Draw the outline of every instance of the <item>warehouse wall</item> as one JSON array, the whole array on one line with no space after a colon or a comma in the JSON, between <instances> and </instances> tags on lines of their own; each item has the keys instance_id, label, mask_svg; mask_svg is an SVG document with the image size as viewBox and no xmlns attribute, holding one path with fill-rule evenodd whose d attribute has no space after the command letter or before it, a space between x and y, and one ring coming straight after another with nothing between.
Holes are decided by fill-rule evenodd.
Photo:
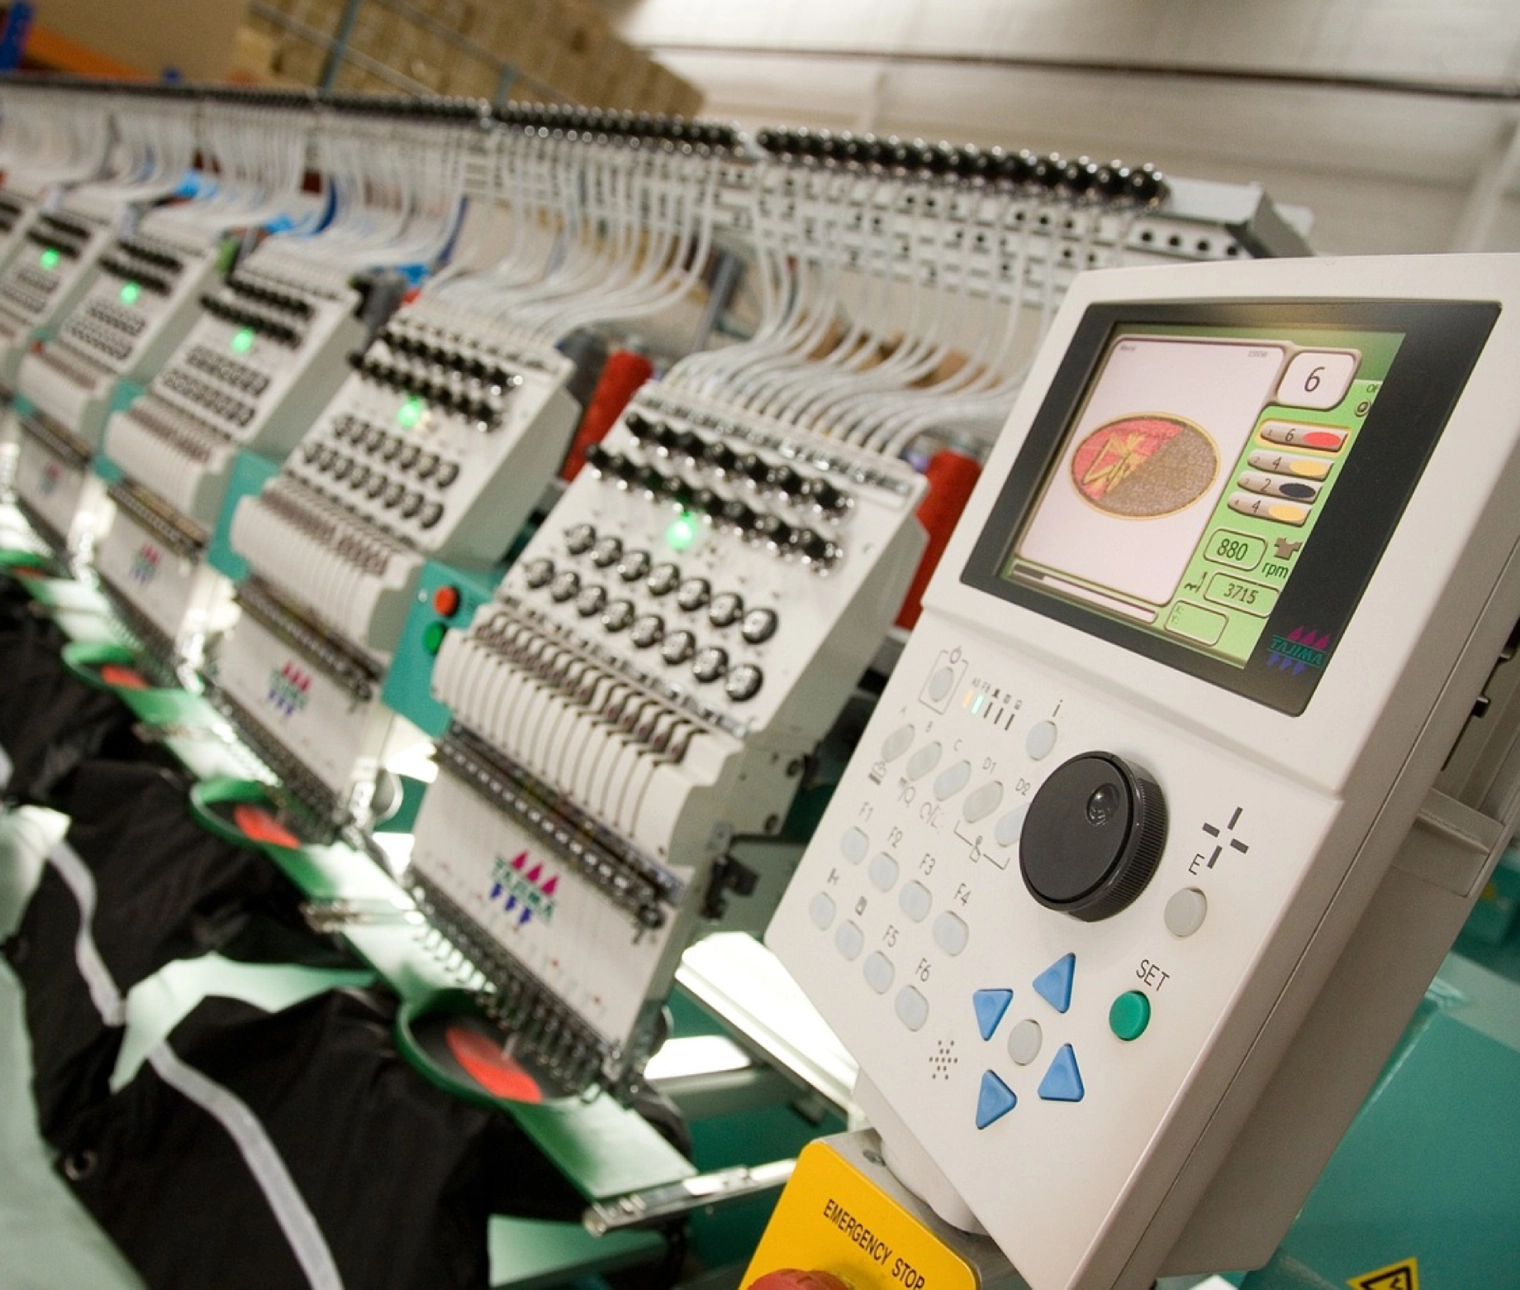
<instances>
[{"instance_id":1,"label":"warehouse wall","mask_svg":"<svg viewBox=\"0 0 1520 1290\"><path fill-rule=\"evenodd\" d=\"M1520 200L1510 191L1520 149L1510 149L1520 117L1520 6L1509 0L1292 0L1256 5L1228 0L768 0L763 4L707 0L636 0L604 6L628 39L653 50L708 91L708 112L753 124L782 120L1154 162L1175 174L1261 182L1279 201L1307 206L1318 217L1313 242L1323 252L1431 251L1463 246L1520 250ZM1077 62L1126 64L1124 72L1059 67ZM1296 83L1251 79L1265 73L1304 79ZM1429 92L1376 87L1380 81ZM1020 66L966 60L1019 60Z\"/></svg>"}]
</instances>

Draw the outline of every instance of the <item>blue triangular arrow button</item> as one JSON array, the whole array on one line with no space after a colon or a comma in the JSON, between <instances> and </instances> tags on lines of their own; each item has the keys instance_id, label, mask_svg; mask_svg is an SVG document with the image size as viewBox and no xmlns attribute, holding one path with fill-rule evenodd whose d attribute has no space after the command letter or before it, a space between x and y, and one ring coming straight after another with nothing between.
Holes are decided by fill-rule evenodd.
<instances>
[{"instance_id":1,"label":"blue triangular arrow button","mask_svg":"<svg viewBox=\"0 0 1520 1290\"><path fill-rule=\"evenodd\" d=\"M1058 1050L1038 1089L1039 1097L1044 1100L1054 1100L1070 1102L1082 1101L1085 1090L1072 1046L1067 1043Z\"/></svg>"},{"instance_id":2,"label":"blue triangular arrow button","mask_svg":"<svg viewBox=\"0 0 1520 1290\"><path fill-rule=\"evenodd\" d=\"M988 1069L982 1076L976 1112L976 1129L984 1129L999 1119L1017 1104L1016 1096L997 1074Z\"/></svg>"},{"instance_id":3,"label":"blue triangular arrow button","mask_svg":"<svg viewBox=\"0 0 1520 1290\"><path fill-rule=\"evenodd\" d=\"M1006 989L984 989L973 992L973 1004L979 1030L983 1040L990 1040L1007 1010L1013 997L1013 991Z\"/></svg>"},{"instance_id":4,"label":"blue triangular arrow button","mask_svg":"<svg viewBox=\"0 0 1520 1290\"><path fill-rule=\"evenodd\" d=\"M1074 973L1075 953L1068 953L1040 974L1033 982L1033 987L1037 993L1059 1012L1064 1014L1070 1006Z\"/></svg>"}]
</instances>

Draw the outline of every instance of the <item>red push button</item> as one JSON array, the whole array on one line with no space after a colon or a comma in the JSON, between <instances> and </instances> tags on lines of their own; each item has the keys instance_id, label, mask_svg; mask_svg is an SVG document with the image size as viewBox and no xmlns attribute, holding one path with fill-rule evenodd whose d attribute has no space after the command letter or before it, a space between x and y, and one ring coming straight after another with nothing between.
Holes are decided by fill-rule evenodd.
<instances>
[{"instance_id":1,"label":"red push button","mask_svg":"<svg viewBox=\"0 0 1520 1290\"><path fill-rule=\"evenodd\" d=\"M453 585L445 585L435 591L432 602L434 610L442 617L451 618L459 609L461 602L461 596L458 587Z\"/></svg>"}]
</instances>

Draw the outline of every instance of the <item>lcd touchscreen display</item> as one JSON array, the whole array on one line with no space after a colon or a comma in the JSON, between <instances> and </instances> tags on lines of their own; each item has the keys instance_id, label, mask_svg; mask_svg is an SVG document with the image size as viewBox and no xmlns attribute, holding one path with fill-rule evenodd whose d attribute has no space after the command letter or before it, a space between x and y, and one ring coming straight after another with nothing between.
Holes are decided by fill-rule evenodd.
<instances>
[{"instance_id":1,"label":"lcd touchscreen display","mask_svg":"<svg viewBox=\"0 0 1520 1290\"><path fill-rule=\"evenodd\" d=\"M1030 580L1052 594L1071 597L1242 667L1251 655L1279 598L1293 576L1345 463L1359 450L1363 427L1403 336L1361 332L1338 337L1334 349L1288 332L1236 339L1182 328L1170 334L1127 331L1115 337L1003 573L1006 578Z\"/></svg>"},{"instance_id":2,"label":"lcd touchscreen display","mask_svg":"<svg viewBox=\"0 0 1520 1290\"><path fill-rule=\"evenodd\" d=\"M1156 306L1091 310L1049 394L966 570L966 581L1290 712L1301 712L1325 668L1497 314L1493 307L1440 301L1426 305L1335 302L1327 305Z\"/></svg>"}]
</instances>

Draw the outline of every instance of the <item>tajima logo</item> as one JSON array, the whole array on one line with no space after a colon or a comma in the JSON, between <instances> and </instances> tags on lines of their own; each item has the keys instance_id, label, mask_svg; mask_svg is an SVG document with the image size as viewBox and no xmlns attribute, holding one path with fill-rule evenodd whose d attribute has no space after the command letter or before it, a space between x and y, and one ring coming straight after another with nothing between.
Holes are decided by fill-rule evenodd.
<instances>
[{"instance_id":1,"label":"tajima logo","mask_svg":"<svg viewBox=\"0 0 1520 1290\"><path fill-rule=\"evenodd\" d=\"M156 577L162 557L160 551L150 542L144 542L135 554L130 567L130 575L138 584L147 585Z\"/></svg>"},{"instance_id":2,"label":"tajima logo","mask_svg":"<svg viewBox=\"0 0 1520 1290\"><path fill-rule=\"evenodd\" d=\"M1297 627L1286 637L1273 635L1267 665L1298 675L1307 667L1321 669L1325 666L1332 637L1327 633L1317 633L1309 628Z\"/></svg>"},{"instance_id":3,"label":"tajima logo","mask_svg":"<svg viewBox=\"0 0 1520 1290\"><path fill-rule=\"evenodd\" d=\"M61 467L55 462L49 461L43 467L39 483L41 491L44 496L51 496L58 486L62 476Z\"/></svg>"},{"instance_id":4,"label":"tajima logo","mask_svg":"<svg viewBox=\"0 0 1520 1290\"><path fill-rule=\"evenodd\" d=\"M509 861L500 855L495 860L492 885L488 899L494 905L499 904L505 913L515 915L518 927L525 925L535 916L547 923L552 920L555 903L553 898L558 886L558 874L545 876L542 862L533 861L525 849Z\"/></svg>"},{"instance_id":5,"label":"tajima logo","mask_svg":"<svg viewBox=\"0 0 1520 1290\"><path fill-rule=\"evenodd\" d=\"M270 702L287 717L292 716L304 709L308 703L311 677L299 669L292 662L288 662L277 671L271 671L267 696Z\"/></svg>"}]
</instances>

